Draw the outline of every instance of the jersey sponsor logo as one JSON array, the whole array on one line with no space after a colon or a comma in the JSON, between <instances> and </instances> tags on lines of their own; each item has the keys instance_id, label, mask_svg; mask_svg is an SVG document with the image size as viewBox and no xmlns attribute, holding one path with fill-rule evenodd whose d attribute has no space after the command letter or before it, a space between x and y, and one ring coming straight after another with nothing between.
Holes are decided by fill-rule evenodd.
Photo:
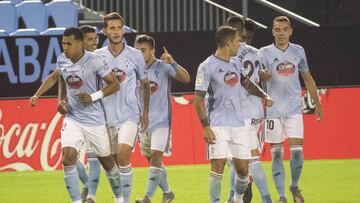
<instances>
[{"instance_id":1,"label":"jersey sponsor logo","mask_svg":"<svg viewBox=\"0 0 360 203\"><path fill-rule=\"evenodd\" d=\"M112 70L112 71L114 74L119 83L123 82L126 78L126 73L118 68L116 67L115 66Z\"/></svg>"},{"instance_id":2,"label":"jersey sponsor logo","mask_svg":"<svg viewBox=\"0 0 360 203\"><path fill-rule=\"evenodd\" d=\"M295 72L295 65L290 62L286 61L281 63L276 67L276 71L277 71L279 75L284 76L290 76L294 74Z\"/></svg>"},{"instance_id":3,"label":"jersey sponsor logo","mask_svg":"<svg viewBox=\"0 0 360 203\"><path fill-rule=\"evenodd\" d=\"M159 86L156 82L152 81L150 81L150 89L151 93L150 91L151 95L153 95L159 90Z\"/></svg>"},{"instance_id":4,"label":"jersey sponsor logo","mask_svg":"<svg viewBox=\"0 0 360 203\"><path fill-rule=\"evenodd\" d=\"M227 72L224 76L224 80L225 84L229 85L229 86L233 87L239 82L239 78L237 74L234 72Z\"/></svg>"},{"instance_id":5,"label":"jersey sponsor logo","mask_svg":"<svg viewBox=\"0 0 360 203\"><path fill-rule=\"evenodd\" d=\"M70 74L72 75L69 75L66 79L67 84L72 88L75 89L79 89L83 84L83 82L80 77L75 74Z\"/></svg>"}]
</instances>

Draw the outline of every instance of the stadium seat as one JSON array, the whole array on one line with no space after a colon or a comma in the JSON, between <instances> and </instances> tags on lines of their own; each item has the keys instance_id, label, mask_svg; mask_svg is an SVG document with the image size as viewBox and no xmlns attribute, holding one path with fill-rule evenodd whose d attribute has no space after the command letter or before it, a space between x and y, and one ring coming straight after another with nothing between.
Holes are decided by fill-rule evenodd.
<instances>
[{"instance_id":1,"label":"stadium seat","mask_svg":"<svg viewBox=\"0 0 360 203\"><path fill-rule=\"evenodd\" d=\"M25 24L26 28L31 28L36 29L36 31L40 33L41 32L47 29L48 25L48 21L46 9L45 5L40 1L38 0L34 0L32 1L24 1L19 4L16 5L17 15L17 16L22 18ZM66 13L65 11L62 12Z\"/></svg>"},{"instance_id":2,"label":"stadium seat","mask_svg":"<svg viewBox=\"0 0 360 203\"><path fill-rule=\"evenodd\" d=\"M63 35L63 31L64 32L66 28L65 28L59 27L61 28L50 28L40 33L40 35L47 35L51 36L58 35Z\"/></svg>"},{"instance_id":3,"label":"stadium seat","mask_svg":"<svg viewBox=\"0 0 360 203\"><path fill-rule=\"evenodd\" d=\"M33 28L28 28L30 29L19 29L14 32L9 35L11 36L36 36L40 34L37 30Z\"/></svg>"},{"instance_id":4,"label":"stadium seat","mask_svg":"<svg viewBox=\"0 0 360 203\"><path fill-rule=\"evenodd\" d=\"M0 37L4 37L8 36L8 33L4 30L0 30Z\"/></svg>"},{"instance_id":5,"label":"stadium seat","mask_svg":"<svg viewBox=\"0 0 360 203\"><path fill-rule=\"evenodd\" d=\"M77 7L73 1L69 0L56 0L58 1L53 1L47 4L46 3L47 14L49 17L51 16L55 23L56 27L77 27L78 25L78 14Z\"/></svg>"},{"instance_id":6,"label":"stadium seat","mask_svg":"<svg viewBox=\"0 0 360 203\"><path fill-rule=\"evenodd\" d=\"M0 29L5 31L6 33L10 33L17 29L18 25L16 9L14 5L9 1L0 1L0 19L3 19L1 20L0 21Z\"/></svg>"}]
</instances>

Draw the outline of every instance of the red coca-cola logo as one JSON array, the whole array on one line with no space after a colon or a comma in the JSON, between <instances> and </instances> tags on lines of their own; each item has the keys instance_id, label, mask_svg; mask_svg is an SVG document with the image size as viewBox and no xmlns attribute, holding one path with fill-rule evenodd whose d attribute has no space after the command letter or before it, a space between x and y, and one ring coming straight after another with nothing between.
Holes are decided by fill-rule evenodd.
<instances>
[{"instance_id":1,"label":"red coca-cola logo","mask_svg":"<svg viewBox=\"0 0 360 203\"><path fill-rule=\"evenodd\" d=\"M62 121L62 118L60 114L56 113L56 99L52 99L51 104L43 105L43 107L39 107L31 108L26 100L1 101L0 115L0 171L18 170L53 170L61 168L61 154L60 129ZM6 105L6 103L11 101L12 105ZM43 112L40 114L35 112ZM55 109L52 111L48 109Z\"/></svg>"}]
</instances>

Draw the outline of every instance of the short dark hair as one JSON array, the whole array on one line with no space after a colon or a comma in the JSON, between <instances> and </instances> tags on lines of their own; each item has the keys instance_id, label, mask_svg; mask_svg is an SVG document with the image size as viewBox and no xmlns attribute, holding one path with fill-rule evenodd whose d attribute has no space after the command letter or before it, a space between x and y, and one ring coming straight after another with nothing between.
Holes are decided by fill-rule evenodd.
<instances>
[{"instance_id":1,"label":"short dark hair","mask_svg":"<svg viewBox=\"0 0 360 203\"><path fill-rule=\"evenodd\" d=\"M229 26L220 26L217 30L215 35L215 39L217 47L220 48L225 46L227 42L233 40L236 36L236 31L238 31L234 28Z\"/></svg>"},{"instance_id":2,"label":"short dark hair","mask_svg":"<svg viewBox=\"0 0 360 203\"><path fill-rule=\"evenodd\" d=\"M78 28L82 31L83 34L91 33L95 33L96 31L97 30L93 27L89 25L84 25Z\"/></svg>"},{"instance_id":3,"label":"short dark hair","mask_svg":"<svg viewBox=\"0 0 360 203\"><path fill-rule=\"evenodd\" d=\"M275 17L273 21L273 26L275 22L288 22L291 28L291 23L289 18L286 16L279 16Z\"/></svg>"},{"instance_id":4,"label":"short dark hair","mask_svg":"<svg viewBox=\"0 0 360 203\"><path fill-rule=\"evenodd\" d=\"M135 44L136 43L145 43L149 45L151 49L154 49L155 47L155 42L154 38L148 35L144 34L136 36Z\"/></svg>"},{"instance_id":5,"label":"short dark hair","mask_svg":"<svg viewBox=\"0 0 360 203\"><path fill-rule=\"evenodd\" d=\"M244 25L245 23L243 18L239 16L231 16L227 19L226 24L228 26L230 26L236 28L238 32L239 31L242 34L244 30Z\"/></svg>"},{"instance_id":6,"label":"short dark hair","mask_svg":"<svg viewBox=\"0 0 360 203\"><path fill-rule=\"evenodd\" d=\"M79 41L83 41L83 35L82 31L78 28L74 27L70 27L66 28L63 34L63 36L67 36L66 37L74 35L74 39Z\"/></svg>"},{"instance_id":7,"label":"short dark hair","mask_svg":"<svg viewBox=\"0 0 360 203\"><path fill-rule=\"evenodd\" d=\"M247 32L253 32L254 34L255 30L256 32L257 26L253 20L247 19L245 21L244 27Z\"/></svg>"},{"instance_id":8,"label":"short dark hair","mask_svg":"<svg viewBox=\"0 0 360 203\"><path fill-rule=\"evenodd\" d=\"M113 13L106 14L104 17L104 26L106 29L108 21L113 20L119 20L123 23L121 24L124 25L124 20L122 16L119 13L115 12L111 12Z\"/></svg>"}]
</instances>

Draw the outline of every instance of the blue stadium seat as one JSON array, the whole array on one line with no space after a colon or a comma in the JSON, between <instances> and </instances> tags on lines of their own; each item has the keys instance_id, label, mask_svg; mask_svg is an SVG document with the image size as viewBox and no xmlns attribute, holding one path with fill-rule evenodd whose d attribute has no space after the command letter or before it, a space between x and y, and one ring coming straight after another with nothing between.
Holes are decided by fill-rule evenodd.
<instances>
[{"instance_id":1,"label":"blue stadium seat","mask_svg":"<svg viewBox=\"0 0 360 203\"><path fill-rule=\"evenodd\" d=\"M15 6L9 1L0 1L0 19L3 19L1 20L0 21L0 29L5 31L6 33L10 33L17 29L18 25L17 15Z\"/></svg>"},{"instance_id":2,"label":"blue stadium seat","mask_svg":"<svg viewBox=\"0 0 360 203\"><path fill-rule=\"evenodd\" d=\"M71 0L56 0L58 1L53 1L47 4L46 3L47 15L52 17L57 28L58 27L78 27L78 14L77 7L73 1Z\"/></svg>"},{"instance_id":3,"label":"blue stadium seat","mask_svg":"<svg viewBox=\"0 0 360 203\"><path fill-rule=\"evenodd\" d=\"M12 4L17 4L22 2L24 0L8 0L11 1Z\"/></svg>"},{"instance_id":4,"label":"blue stadium seat","mask_svg":"<svg viewBox=\"0 0 360 203\"><path fill-rule=\"evenodd\" d=\"M4 37L8 36L8 33L4 30L0 30L0 37Z\"/></svg>"},{"instance_id":5,"label":"blue stadium seat","mask_svg":"<svg viewBox=\"0 0 360 203\"><path fill-rule=\"evenodd\" d=\"M48 25L48 21L46 9L45 5L40 1L38 0L34 0L32 1L24 1L19 4L16 5L17 15L22 18L25 24L26 28L34 28L39 33L47 29ZM66 13L65 11L62 12Z\"/></svg>"},{"instance_id":6,"label":"blue stadium seat","mask_svg":"<svg viewBox=\"0 0 360 203\"><path fill-rule=\"evenodd\" d=\"M11 36L38 36L40 34L37 30L33 28L28 28L30 29L19 29L14 32L9 35Z\"/></svg>"},{"instance_id":7,"label":"blue stadium seat","mask_svg":"<svg viewBox=\"0 0 360 203\"><path fill-rule=\"evenodd\" d=\"M58 27L60 28L50 28L40 33L40 35L46 35L50 36L59 35L63 35L63 31L64 32L66 28Z\"/></svg>"}]
</instances>

